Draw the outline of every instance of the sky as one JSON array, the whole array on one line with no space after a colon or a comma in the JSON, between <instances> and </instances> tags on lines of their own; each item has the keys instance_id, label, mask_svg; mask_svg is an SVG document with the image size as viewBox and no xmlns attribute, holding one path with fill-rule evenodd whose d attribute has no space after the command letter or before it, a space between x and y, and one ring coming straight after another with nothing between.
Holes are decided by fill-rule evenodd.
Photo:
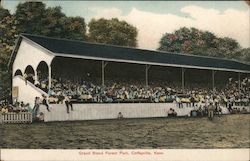
<instances>
[{"instance_id":1,"label":"sky","mask_svg":"<svg viewBox=\"0 0 250 161\"><path fill-rule=\"evenodd\" d=\"M47 7L61 6L64 13L68 16L80 16L85 18L86 24L93 18L99 19L103 17L107 19L116 18L120 20L124 20L136 27L138 30L138 47L141 48L154 50L159 47L159 42L164 33L169 33L173 32L181 27L194 27L204 31L208 31L212 32L219 37L229 37L237 40L243 48L250 47L250 10L248 5L243 1L167 1L79 1L75 0L67 1L53 1L43 1ZM14 14L16 7L19 3L25 1L11 0L2 0L2 7L9 9Z\"/></svg>"}]
</instances>

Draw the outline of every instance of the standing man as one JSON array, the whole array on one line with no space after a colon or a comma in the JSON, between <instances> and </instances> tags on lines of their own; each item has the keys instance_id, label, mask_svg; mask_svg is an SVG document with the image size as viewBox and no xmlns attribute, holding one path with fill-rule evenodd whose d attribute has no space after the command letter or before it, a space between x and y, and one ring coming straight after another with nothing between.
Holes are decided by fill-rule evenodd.
<instances>
[{"instance_id":1,"label":"standing man","mask_svg":"<svg viewBox=\"0 0 250 161\"><path fill-rule=\"evenodd\" d=\"M40 101L39 97L35 97L35 105L32 111L33 112L33 116L35 116L36 117L39 111L39 107Z\"/></svg>"},{"instance_id":2,"label":"standing man","mask_svg":"<svg viewBox=\"0 0 250 161\"><path fill-rule=\"evenodd\" d=\"M179 108L182 108L180 107L184 108L183 107L181 100L177 95L176 98L176 102Z\"/></svg>"},{"instance_id":3,"label":"standing man","mask_svg":"<svg viewBox=\"0 0 250 161\"><path fill-rule=\"evenodd\" d=\"M49 112L50 112L49 108L49 104L48 97L46 97L43 93L42 98L43 96L42 104L45 105L48 111Z\"/></svg>"},{"instance_id":4,"label":"standing man","mask_svg":"<svg viewBox=\"0 0 250 161\"><path fill-rule=\"evenodd\" d=\"M69 97L67 96L65 96L65 102L67 109L67 113L69 113L69 105L71 107L71 111L73 111L73 106L71 101Z\"/></svg>"},{"instance_id":5,"label":"standing man","mask_svg":"<svg viewBox=\"0 0 250 161\"><path fill-rule=\"evenodd\" d=\"M211 121L213 119L214 115L214 107L213 102L210 102L209 106L208 104L208 117Z\"/></svg>"}]
</instances>

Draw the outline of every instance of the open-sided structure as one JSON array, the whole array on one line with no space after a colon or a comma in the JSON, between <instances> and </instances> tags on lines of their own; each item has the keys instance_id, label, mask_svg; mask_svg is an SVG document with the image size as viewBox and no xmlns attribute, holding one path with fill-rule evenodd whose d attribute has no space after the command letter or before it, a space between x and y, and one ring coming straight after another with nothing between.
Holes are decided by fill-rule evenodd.
<instances>
[{"instance_id":1,"label":"open-sided structure","mask_svg":"<svg viewBox=\"0 0 250 161\"><path fill-rule=\"evenodd\" d=\"M147 50L132 48L101 44L92 43L54 38L25 34L21 34L18 39L10 60L9 65L12 69L13 73L13 87L15 99L33 104L35 97L47 93L33 86L32 83L42 78L48 78L48 88L51 88L51 79L54 74L60 73L65 73L69 72L77 74L82 74L77 72L77 68L94 69L97 71L101 84L105 86L105 79L107 75L109 65L117 63L137 65L130 70L135 70L140 68L140 73L144 75L145 87L149 84L150 73L151 68L168 68L179 71L179 76L183 91L185 88L185 71L190 70L199 70L202 72L206 72L206 77L210 79L211 88L215 88L215 72L230 72L235 74L239 82L241 81L241 75L249 75L250 71L250 65L242 63L237 61L200 56L189 55ZM27 86L19 75L31 78ZM62 71L67 70L74 66L74 71ZM92 66L85 60L92 61ZM84 66L85 62L87 65ZM76 64L81 64L77 66Z\"/></svg>"}]
</instances>

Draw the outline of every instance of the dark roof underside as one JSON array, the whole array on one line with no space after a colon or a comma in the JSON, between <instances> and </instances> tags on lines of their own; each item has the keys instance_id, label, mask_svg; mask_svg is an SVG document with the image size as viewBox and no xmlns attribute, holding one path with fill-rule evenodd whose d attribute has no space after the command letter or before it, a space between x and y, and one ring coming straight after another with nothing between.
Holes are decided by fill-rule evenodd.
<instances>
[{"instance_id":1,"label":"dark roof underside","mask_svg":"<svg viewBox=\"0 0 250 161\"><path fill-rule=\"evenodd\" d=\"M60 53L62 56L66 54L75 55L94 57L98 58L115 59L127 61L138 61L148 63L146 62L177 65L201 67L206 68L212 68L232 70L250 71L250 65L231 60L227 60L223 59L206 57L194 56L179 54L146 50L131 48L127 48L115 46L89 43L80 41L74 41L62 39L58 39L46 37L24 34L22 35L54 53Z\"/></svg>"}]
</instances>

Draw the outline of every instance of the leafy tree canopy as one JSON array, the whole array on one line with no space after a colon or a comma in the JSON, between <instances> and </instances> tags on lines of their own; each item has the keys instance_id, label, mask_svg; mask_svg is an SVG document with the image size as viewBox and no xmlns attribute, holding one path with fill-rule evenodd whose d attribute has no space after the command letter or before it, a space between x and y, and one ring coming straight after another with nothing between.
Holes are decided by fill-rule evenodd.
<instances>
[{"instance_id":1,"label":"leafy tree canopy","mask_svg":"<svg viewBox=\"0 0 250 161\"><path fill-rule=\"evenodd\" d=\"M1 20L6 17L11 15L9 11L8 10L1 7L0 8L0 20Z\"/></svg>"},{"instance_id":2,"label":"leafy tree canopy","mask_svg":"<svg viewBox=\"0 0 250 161\"><path fill-rule=\"evenodd\" d=\"M135 47L137 46L137 29L133 26L124 21L120 21L116 18L109 20L103 18L96 20L97 19L92 19L88 25L89 29L89 40L93 42L104 43L108 44L124 46Z\"/></svg>"},{"instance_id":3,"label":"leafy tree canopy","mask_svg":"<svg viewBox=\"0 0 250 161\"><path fill-rule=\"evenodd\" d=\"M45 4L41 2L24 2L26 3L21 3L17 6L17 10L16 11L15 16L17 23L18 34L19 33L27 33L41 35L54 37L61 38L67 38L72 39L85 40L86 38L86 25L84 19L85 18L77 17L68 17L61 11L61 7L50 7L46 8Z\"/></svg>"},{"instance_id":4,"label":"leafy tree canopy","mask_svg":"<svg viewBox=\"0 0 250 161\"><path fill-rule=\"evenodd\" d=\"M250 48L245 48L243 49L237 52L239 53L236 55L239 55L238 59L242 61L250 64Z\"/></svg>"},{"instance_id":5,"label":"leafy tree canopy","mask_svg":"<svg viewBox=\"0 0 250 161\"><path fill-rule=\"evenodd\" d=\"M183 27L178 30L177 30L172 33L165 33L161 39L160 42L160 46L157 50L179 53L181 53L199 55L203 55L208 56L234 59L238 57L238 52L241 48L238 42L234 39L225 37L226 38L220 38L216 36L212 33L208 31L202 31L195 28L189 28Z\"/></svg>"}]
</instances>

